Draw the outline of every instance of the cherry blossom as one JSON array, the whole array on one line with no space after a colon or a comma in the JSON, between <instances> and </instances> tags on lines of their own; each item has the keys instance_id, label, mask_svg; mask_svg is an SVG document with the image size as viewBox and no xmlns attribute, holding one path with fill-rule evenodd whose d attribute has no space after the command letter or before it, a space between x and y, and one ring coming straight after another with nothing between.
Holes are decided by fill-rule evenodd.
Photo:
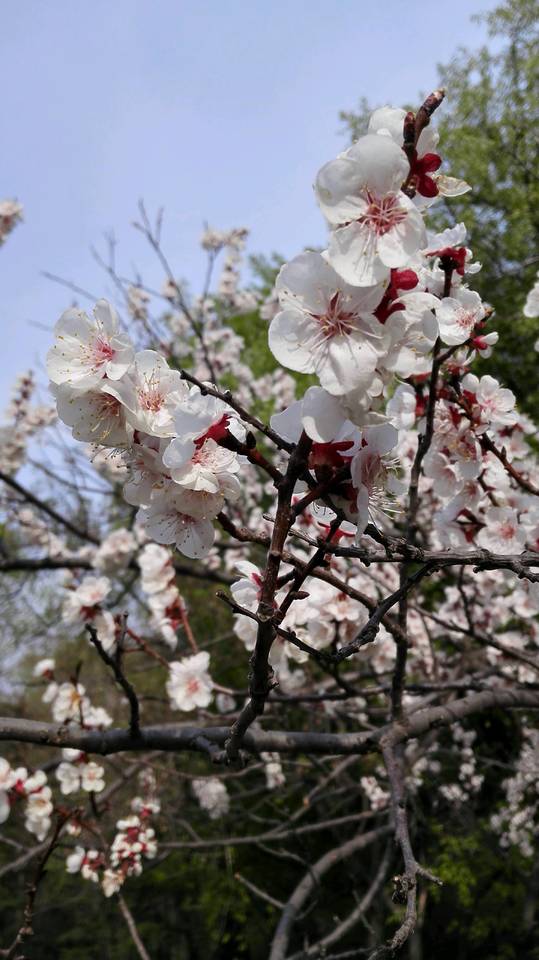
<instances>
[{"instance_id":1,"label":"cherry blossom","mask_svg":"<svg viewBox=\"0 0 539 960\"><path fill-rule=\"evenodd\" d=\"M93 623L100 641L107 652L114 648L116 640L116 631L114 619L110 612L102 609L101 603L110 591L111 584L107 577L100 577L88 576L78 587L68 592L62 608L63 619L67 623Z\"/></svg>"},{"instance_id":2,"label":"cherry blossom","mask_svg":"<svg viewBox=\"0 0 539 960\"><path fill-rule=\"evenodd\" d=\"M539 272L538 272L536 281L527 296L523 311L524 317L533 318L539 316Z\"/></svg>"},{"instance_id":3,"label":"cherry blossom","mask_svg":"<svg viewBox=\"0 0 539 960\"><path fill-rule=\"evenodd\" d=\"M384 325L384 355L382 363L385 368L403 377L427 373L431 367L430 354L437 337L437 325L432 309L440 303L434 296L426 292L413 292L400 294L392 304L393 310Z\"/></svg>"},{"instance_id":4,"label":"cherry blossom","mask_svg":"<svg viewBox=\"0 0 539 960\"><path fill-rule=\"evenodd\" d=\"M176 488L173 492L170 487L154 497L149 506L140 510L137 516L138 521L152 539L161 544L173 544L186 556L193 558L202 558L207 554L213 544L215 533L212 520L220 511L224 503L224 496L220 493L210 493L203 491L193 491Z\"/></svg>"},{"instance_id":5,"label":"cherry blossom","mask_svg":"<svg viewBox=\"0 0 539 960\"><path fill-rule=\"evenodd\" d=\"M378 286L355 288L344 282L322 255L315 253L303 253L282 268L276 283L281 310L272 320L269 330L269 346L278 361L291 369L305 373L316 373L323 387L331 394L342 394L360 386L367 386L372 379L379 352L380 333L372 313L382 297L382 289Z\"/></svg>"},{"instance_id":6,"label":"cherry blossom","mask_svg":"<svg viewBox=\"0 0 539 960\"><path fill-rule=\"evenodd\" d=\"M8 819L11 807L9 799L9 791L13 785L14 781L14 774L10 765L3 757L0 757L0 823L4 823Z\"/></svg>"},{"instance_id":7,"label":"cherry blossom","mask_svg":"<svg viewBox=\"0 0 539 960\"><path fill-rule=\"evenodd\" d=\"M188 712L198 707L205 707L210 704L212 697L212 682L208 671L209 665L209 654L204 651L178 661L174 661L169 664L170 674L166 686L168 695L174 708Z\"/></svg>"},{"instance_id":8,"label":"cherry blossom","mask_svg":"<svg viewBox=\"0 0 539 960\"><path fill-rule=\"evenodd\" d=\"M34 665L33 672L33 677L52 679L54 672L56 663L54 658L46 658L41 660L40 660Z\"/></svg>"},{"instance_id":9,"label":"cherry blossom","mask_svg":"<svg viewBox=\"0 0 539 960\"><path fill-rule=\"evenodd\" d=\"M80 684L74 684L70 682L65 682L59 686L57 694L53 703L53 717L55 721L62 723L68 720L80 720L80 713L88 702L85 696L85 688Z\"/></svg>"},{"instance_id":10,"label":"cherry blossom","mask_svg":"<svg viewBox=\"0 0 539 960\"><path fill-rule=\"evenodd\" d=\"M80 871L83 878L91 881L97 883L99 882L99 870L103 864L103 858L99 851L94 849L86 850L82 846L77 846L72 854L69 855L66 860L66 870L70 873L77 873Z\"/></svg>"},{"instance_id":11,"label":"cherry blossom","mask_svg":"<svg viewBox=\"0 0 539 960\"><path fill-rule=\"evenodd\" d=\"M118 399L110 393L108 381L104 380L92 389L82 391L74 389L66 383L52 385L51 390L56 400L58 416L68 426L72 429L72 435L76 440L113 446L120 446L127 442L127 424L125 411Z\"/></svg>"},{"instance_id":12,"label":"cherry blossom","mask_svg":"<svg viewBox=\"0 0 539 960\"><path fill-rule=\"evenodd\" d=\"M170 443L163 456L163 463L169 469L172 480L180 486L197 491L204 491L210 493L221 493L228 499L238 499L240 492L239 482L234 475L240 471L240 464L235 453L220 446L212 439L208 439L198 445L193 440L176 438Z\"/></svg>"},{"instance_id":13,"label":"cherry blossom","mask_svg":"<svg viewBox=\"0 0 539 960\"><path fill-rule=\"evenodd\" d=\"M86 762L83 755L73 763L66 759L61 762L56 771L56 776L59 782L62 794L68 795L81 789L88 792L101 792L105 787L104 774L104 768L93 762Z\"/></svg>"},{"instance_id":14,"label":"cherry blossom","mask_svg":"<svg viewBox=\"0 0 539 960\"><path fill-rule=\"evenodd\" d=\"M137 547L136 539L132 533L128 530L121 528L114 531L106 538L102 542L94 556L93 565L96 569L110 573L123 569L128 565Z\"/></svg>"},{"instance_id":15,"label":"cherry blossom","mask_svg":"<svg viewBox=\"0 0 539 960\"><path fill-rule=\"evenodd\" d=\"M357 535L363 533L367 525L378 513L394 509L386 491L400 492L401 488L394 478L392 483L388 482L396 466L395 461L387 457L397 444L398 434L395 428L387 424L365 429L360 446L351 463L351 475L354 488L357 492Z\"/></svg>"},{"instance_id":16,"label":"cherry blossom","mask_svg":"<svg viewBox=\"0 0 539 960\"><path fill-rule=\"evenodd\" d=\"M264 770L266 778L266 784L268 789L272 790L277 789L285 784L286 780L280 758L279 754L273 753L267 753L265 752L261 754L261 758L264 762Z\"/></svg>"},{"instance_id":17,"label":"cherry blossom","mask_svg":"<svg viewBox=\"0 0 539 960\"><path fill-rule=\"evenodd\" d=\"M488 525L481 530L477 537L478 545L492 551L507 554L516 554L521 553L525 545L526 535L524 530L520 527L517 515L512 509L505 507L493 507L488 514Z\"/></svg>"},{"instance_id":18,"label":"cherry blossom","mask_svg":"<svg viewBox=\"0 0 539 960\"><path fill-rule=\"evenodd\" d=\"M147 291L138 286L130 285L127 291L127 306L130 316L135 320L147 321L148 313L148 304L151 298Z\"/></svg>"},{"instance_id":19,"label":"cherry blossom","mask_svg":"<svg viewBox=\"0 0 539 960\"><path fill-rule=\"evenodd\" d=\"M177 407L188 396L188 388L178 371L170 369L165 359L154 350L143 350L135 355L133 364L125 376L112 385L108 385L107 390L124 406L126 417L133 428L151 436L168 437L174 434L174 414Z\"/></svg>"},{"instance_id":20,"label":"cherry blossom","mask_svg":"<svg viewBox=\"0 0 539 960\"><path fill-rule=\"evenodd\" d=\"M123 459L127 469L128 477L123 488L124 497L128 503L137 506L149 503L153 495L163 489L168 476L162 460L163 453L167 448L169 441L135 431L133 438L133 443L123 455Z\"/></svg>"},{"instance_id":21,"label":"cherry blossom","mask_svg":"<svg viewBox=\"0 0 539 960\"><path fill-rule=\"evenodd\" d=\"M472 407L472 414L478 422L474 428L486 429L487 425L506 426L513 426L517 421L517 415L514 409L515 403L515 396L511 390L501 387L498 381L490 375L485 375L480 378L473 374L467 374L462 381L463 396Z\"/></svg>"},{"instance_id":22,"label":"cherry blossom","mask_svg":"<svg viewBox=\"0 0 539 960\"><path fill-rule=\"evenodd\" d=\"M44 773L38 780L37 784L32 783L30 779L26 782L25 786L28 796L25 813L25 826L27 830L35 835L39 841L43 840L47 834L51 826L51 815L53 811L53 804L51 800L52 794L52 790L41 781L45 779Z\"/></svg>"},{"instance_id":23,"label":"cherry blossom","mask_svg":"<svg viewBox=\"0 0 539 960\"><path fill-rule=\"evenodd\" d=\"M444 297L436 308L436 315L439 326L439 334L442 341L448 345L456 345L464 343L470 339L476 327L481 321L486 313L478 293L461 287L454 297Z\"/></svg>"},{"instance_id":24,"label":"cherry blossom","mask_svg":"<svg viewBox=\"0 0 539 960\"><path fill-rule=\"evenodd\" d=\"M403 725L428 703L449 691L521 684L530 689L536 678L526 658L539 642L539 587L524 578L516 581L513 556L539 547L539 512L534 503L534 425L516 412L514 395L490 376L473 374L478 355L488 357L499 337L486 326L491 310L467 284L477 270L463 224L427 235L423 217L436 197L463 194L468 185L438 173L441 160L432 124L403 150L404 111L385 107L372 115L367 136L319 172L315 192L331 228L327 252L303 252L281 268L273 295L240 289L240 263L246 232L206 230L202 240L210 265L224 252L217 288L194 296L166 277L166 314L152 318L160 340L151 339L148 298L139 279L126 290L135 343L121 332L114 309L100 300L93 319L71 310L60 319L49 365L59 417L83 444L113 504L109 517L92 512L89 542L78 543L71 530L51 532L37 505L18 511L15 529L29 560L48 554L66 562L62 623L93 626L105 650L115 650L118 635L126 641L115 661L144 698L140 662L150 656L168 696L168 711L196 712L196 722L233 724L242 710L240 690L217 686L212 680L208 650L168 658L179 642L197 650L220 639L191 627L179 586L184 572L225 580L235 603L257 618L236 613L227 649L247 659L236 640L266 658L268 688L279 683L268 720L280 714L282 695L298 693L291 717L306 709L322 729L370 731L378 725L384 690L389 692L402 628L408 631L406 675L415 685L402 692ZM149 819L161 809L148 754L145 780L109 842L106 816L100 822L99 851L78 845L65 864L112 896L156 854L157 844ZM456 726L454 736L460 763L448 770L437 738L402 745L408 793L417 794L426 774L433 775L431 804L464 803L482 786L481 758L473 753L474 734ZM55 721L74 739L113 723L105 708L93 703L77 677L45 658L34 667ZM29 830L41 837L49 830L54 799L44 774L0 762L0 822L19 801ZM76 749L64 750L53 779L56 793L70 799L70 838L93 832L79 809L105 788L105 769ZM273 355L282 366L319 379L307 388L281 369L255 377L246 362L246 342L229 323L230 315L261 305ZM46 422L51 411L30 412L31 377L23 376L9 410L0 450L11 472L24 464L33 421ZM224 816L247 781L232 775L207 777L199 754L191 793L210 820ZM285 775L278 754L262 752L249 777L259 777L258 789L294 789L308 766L289 763ZM505 840L529 850L530 832L521 825L529 785L519 783L517 804L497 824ZM360 781L365 804L378 813L390 805L389 785L380 761ZM362 631L399 587L409 565L415 581L408 604L388 606L373 643L361 644ZM473 554L473 563L437 564L428 558L452 549ZM338 678L314 652L341 660ZM291 485L282 480L300 453L304 457ZM261 643L265 613L272 613L270 644ZM120 701L114 717L127 728L127 701ZM176 563L174 549L205 564ZM360 656L349 659L346 646L359 638ZM136 515L117 500L122 483L125 503L141 508ZM92 675L84 661L80 676L89 687ZM136 605L123 589L133 582ZM158 342L160 351L134 348ZM427 591L419 580L433 571ZM427 568L413 560L423 550ZM403 539L413 530L406 555ZM221 679L218 659L212 671Z\"/></svg>"},{"instance_id":25,"label":"cherry blossom","mask_svg":"<svg viewBox=\"0 0 539 960\"><path fill-rule=\"evenodd\" d=\"M434 449L428 452L424 462L424 475L436 481L436 489L440 496L445 497L451 497L458 493L462 485L462 479L458 477L456 467L445 454Z\"/></svg>"},{"instance_id":26,"label":"cherry blossom","mask_svg":"<svg viewBox=\"0 0 539 960\"><path fill-rule=\"evenodd\" d=\"M391 268L404 266L415 253L425 245L426 233L421 215L412 202L400 189L408 174L409 164L402 150L386 135L368 134L357 141L349 150L324 166L318 173L315 190L320 207L334 231L331 237L329 248L329 262L347 282L354 285L369 286L387 277Z\"/></svg>"},{"instance_id":27,"label":"cherry blossom","mask_svg":"<svg viewBox=\"0 0 539 960\"><path fill-rule=\"evenodd\" d=\"M417 397L416 392L410 384L406 383L401 383L397 388L388 403L386 409L388 415L395 426L399 429L408 429L414 425L416 419L417 403Z\"/></svg>"},{"instance_id":28,"label":"cherry blossom","mask_svg":"<svg viewBox=\"0 0 539 960\"><path fill-rule=\"evenodd\" d=\"M47 372L53 384L67 384L78 390L92 390L105 376L112 381L119 380L127 371L134 357L134 352L128 337L119 331L119 318L113 307L106 300L99 300L95 306L91 320L83 310L71 308L64 312L54 327L55 343L47 355Z\"/></svg>"},{"instance_id":29,"label":"cherry blossom","mask_svg":"<svg viewBox=\"0 0 539 960\"><path fill-rule=\"evenodd\" d=\"M431 198L436 197L439 191L437 178L431 176L439 167L441 163L441 157L435 152L439 137L438 133L431 127L426 127L421 133L411 156L410 183L422 197ZM368 133L388 134L399 147L403 147L404 122L407 113L403 110L385 106L374 111L369 120ZM446 176L445 180L453 179Z\"/></svg>"},{"instance_id":30,"label":"cherry blossom","mask_svg":"<svg viewBox=\"0 0 539 960\"><path fill-rule=\"evenodd\" d=\"M139 816L132 815L118 821L116 825L118 831L110 848L110 866L116 870L116 884L130 876L139 876L142 872L142 857L153 860L157 851L157 846L154 829L144 824ZM115 882L109 874L103 884L103 889L106 896L110 896L114 891Z\"/></svg>"},{"instance_id":31,"label":"cherry blossom","mask_svg":"<svg viewBox=\"0 0 539 960\"><path fill-rule=\"evenodd\" d=\"M192 781L191 787L202 809L206 811L211 819L218 819L228 813L230 805L230 800L226 786L222 781L214 777L210 777L202 779L196 779Z\"/></svg>"},{"instance_id":32,"label":"cherry blossom","mask_svg":"<svg viewBox=\"0 0 539 960\"><path fill-rule=\"evenodd\" d=\"M195 440L199 446L205 439L212 439L216 441L223 438L229 433L242 442L245 437L245 429L232 409L222 400L209 394L203 394L198 386L194 386L189 389L187 397L178 407L175 413L175 427L176 435L185 440Z\"/></svg>"}]
</instances>

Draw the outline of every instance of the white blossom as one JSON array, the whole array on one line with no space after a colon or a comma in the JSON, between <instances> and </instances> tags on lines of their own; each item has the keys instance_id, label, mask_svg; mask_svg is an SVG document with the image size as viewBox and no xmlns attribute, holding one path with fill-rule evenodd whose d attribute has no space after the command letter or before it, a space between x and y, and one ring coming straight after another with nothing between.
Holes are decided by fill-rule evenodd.
<instances>
[{"instance_id":1,"label":"white blossom","mask_svg":"<svg viewBox=\"0 0 539 960\"><path fill-rule=\"evenodd\" d=\"M170 673L166 685L167 693L174 708L187 712L199 707L206 707L211 703L213 682L208 671L210 658L208 653L204 651L178 661L174 661L169 664Z\"/></svg>"}]
</instances>

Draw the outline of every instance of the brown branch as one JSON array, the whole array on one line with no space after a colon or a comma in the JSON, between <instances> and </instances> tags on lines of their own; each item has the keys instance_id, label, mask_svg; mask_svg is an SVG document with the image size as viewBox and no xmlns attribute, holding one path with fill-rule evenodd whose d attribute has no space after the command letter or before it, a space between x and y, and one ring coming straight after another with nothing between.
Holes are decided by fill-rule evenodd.
<instances>
[{"instance_id":1,"label":"brown branch","mask_svg":"<svg viewBox=\"0 0 539 960\"><path fill-rule=\"evenodd\" d=\"M117 656L113 658L105 651L98 637L97 631L92 624L86 624L86 629L89 634L90 639L104 663L112 670L116 681L122 688L127 698L130 708L130 719L129 728L131 736L135 741L139 738L141 733L140 722L140 709L137 695L132 685L126 677L121 667L121 637L118 642L118 647ZM122 633L125 633L125 615L124 620Z\"/></svg>"},{"instance_id":2,"label":"brown branch","mask_svg":"<svg viewBox=\"0 0 539 960\"><path fill-rule=\"evenodd\" d=\"M228 761L235 760L239 755L239 749L245 733L254 720L263 713L267 697L273 685L273 672L269 664L269 655L275 635L275 628L273 623L275 596L278 584L278 578L284 547L293 518L291 511L291 502L296 482L301 473L306 469L308 456L312 445L310 438L303 432L290 457L285 476L277 485L278 493L277 511L263 577L257 613L259 620L255 649L250 659L249 692L249 699L232 727L225 748Z\"/></svg>"},{"instance_id":3,"label":"brown branch","mask_svg":"<svg viewBox=\"0 0 539 960\"><path fill-rule=\"evenodd\" d=\"M93 564L86 558L79 558L67 557L61 558L45 556L47 557L28 558L24 557L4 558L0 559L0 572L22 572L37 573L44 570L79 569L94 570ZM232 584L237 578L224 572L206 569L191 568L173 560L174 570L179 576L224 584ZM138 569L138 565L132 560L128 569Z\"/></svg>"},{"instance_id":4,"label":"brown branch","mask_svg":"<svg viewBox=\"0 0 539 960\"><path fill-rule=\"evenodd\" d=\"M334 574L318 566L310 571L310 576L332 585L367 608L371 614L377 610L378 602L352 586ZM267 534L254 533L246 527L238 527L224 513L220 513L217 518L225 531L240 542L250 542L265 546L269 546L270 538ZM327 540L320 538L316 541L303 535L300 537L315 547L323 549L324 553L338 554L344 548L338 548ZM299 558L289 551L283 550L282 561L291 565L300 571L304 571L307 564L305 560ZM383 625L396 637L401 634L397 619L385 614L382 619ZM298 535L297 531L291 530L292 535ZM447 558L446 554L440 555ZM388 559L384 554L384 560ZM436 555L432 555L433 560Z\"/></svg>"},{"instance_id":5,"label":"brown branch","mask_svg":"<svg viewBox=\"0 0 539 960\"><path fill-rule=\"evenodd\" d=\"M117 899L120 911L125 921L134 945L141 960L151 960L151 959L141 939L132 914L128 907L126 902L122 895L118 892Z\"/></svg>"},{"instance_id":6,"label":"brown branch","mask_svg":"<svg viewBox=\"0 0 539 960\"><path fill-rule=\"evenodd\" d=\"M336 662L340 662L357 652L364 646L374 641L384 617L390 608L407 596L410 591L422 580L436 570L435 564L428 563L402 582L400 587L378 605L365 625L351 642L340 649L333 657Z\"/></svg>"},{"instance_id":7,"label":"brown branch","mask_svg":"<svg viewBox=\"0 0 539 960\"><path fill-rule=\"evenodd\" d=\"M209 395L220 399L236 411L243 422L248 423L266 436L280 449L292 452L294 448L294 444L281 437L269 426L263 423L260 419L253 415L233 398L231 392L227 390L223 391L204 383L185 370L180 370L182 379L199 387L202 395Z\"/></svg>"},{"instance_id":8,"label":"brown branch","mask_svg":"<svg viewBox=\"0 0 539 960\"><path fill-rule=\"evenodd\" d=\"M199 648L193 633L186 608L182 597L180 595L179 600L179 610L181 623L189 645L195 654L199 652Z\"/></svg>"},{"instance_id":9,"label":"brown branch","mask_svg":"<svg viewBox=\"0 0 539 960\"><path fill-rule=\"evenodd\" d=\"M298 827L287 828L285 824L257 835L246 835L204 840L182 841L173 841L159 845L164 849L182 849L199 850L212 849L218 847L239 846L275 842L279 842L285 839L291 839L315 832L321 832L335 828L340 828L349 824L374 818L379 812L370 810L357 814L353 814L305 825Z\"/></svg>"},{"instance_id":10,"label":"brown branch","mask_svg":"<svg viewBox=\"0 0 539 960\"><path fill-rule=\"evenodd\" d=\"M100 541L95 537L86 531L79 528L69 520L65 518L49 505L19 483L12 477L0 471L0 480L17 492L27 501L49 516L53 520L61 525L67 530L79 538L94 544L98 545Z\"/></svg>"},{"instance_id":11,"label":"brown branch","mask_svg":"<svg viewBox=\"0 0 539 960\"><path fill-rule=\"evenodd\" d=\"M381 742L382 753L389 778L395 836L401 850L405 869L405 874L394 878L395 889L393 898L396 903L405 902L405 918L389 942L374 951L370 960L376 960L387 955L391 956L403 946L413 932L417 917L417 877L422 876L440 885L442 881L420 865L414 855L410 838L406 805L406 793L403 762L404 758L403 743L396 744L390 735L387 739L383 738Z\"/></svg>"},{"instance_id":12,"label":"brown branch","mask_svg":"<svg viewBox=\"0 0 539 960\"><path fill-rule=\"evenodd\" d=\"M332 867L362 850L390 832L390 826L383 826L357 836L323 855L316 863L309 867L308 871L294 890L286 905L274 935L268 960L284 960L293 927L299 912L315 887L319 884L320 880Z\"/></svg>"},{"instance_id":13,"label":"brown branch","mask_svg":"<svg viewBox=\"0 0 539 960\"><path fill-rule=\"evenodd\" d=\"M285 629L279 626L276 613L272 619L273 627L277 635L288 641L299 649L316 659L321 663L328 663L332 657L323 651L319 651L303 641L291 630ZM218 591L216 596L227 604L232 610L236 614L248 617L260 625L264 624L266 621L262 619L258 613L243 606L223 592Z\"/></svg>"},{"instance_id":14,"label":"brown branch","mask_svg":"<svg viewBox=\"0 0 539 960\"><path fill-rule=\"evenodd\" d=\"M280 910L284 909L284 904L267 893L239 873L235 873L233 877L254 895L260 899L268 903L272 906Z\"/></svg>"},{"instance_id":15,"label":"brown branch","mask_svg":"<svg viewBox=\"0 0 539 960\"><path fill-rule=\"evenodd\" d=\"M27 888L27 899L23 914L23 921L13 943L7 948L0 951L0 956L10 960L15 957L16 952L26 939L34 934L32 923L33 919L34 907L39 887L46 874L46 865L59 840L62 829L69 817L69 812L58 816L52 836L46 843L45 848L37 866L33 879Z\"/></svg>"},{"instance_id":16,"label":"brown branch","mask_svg":"<svg viewBox=\"0 0 539 960\"><path fill-rule=\"evenodd\" d=\"M328 948L340 940L363 918L379 891L386 877L390 859L390 848L388 844L372 883L357 905L345 919L339 923L331 932L316 943L303 950L288 957L287 960L308 960L325 956Z\"/></svg>"},{"instance_id":17,"label":"brown branch","mask_svg":"<svg viewBox=\"0 0 539 960\"><path fill-rule=\"evenodd\" d=\"M525 490L532 495L539 496L539 489L522 475L519 471L517 471L508 458L505 448L499 450L491 438L485 432L479 439L482 449L491 452L502 464L507 472L521 488Z\"/></svg>"},{"instance_id":18,"label":"brown branch","mask_svg":"<svg viewBox=\"0 0 539 960\"><path fill-rule=\"evenodd\" d=\"M486 570L506 569L516 573L519 579L528 579L532 582L537 582L537 576L529 572L529 567L539 567L539 552L526 550L519 554L496 554L480 548L470 552L448 551L430 551L402 541L388 554L377 554L359 547L348 547L329 544L326 548L326 552L336 556L360 559L367 566L373 563L400 563L405 560L423 563L432 563L440 569L452 566L474 566L474 572ZM320 541L314 541L310 538L306 541L318 546ZM304 535L300 539L307 539Z\"/></svg>"},{"instance_id":19,"label":"brown branch","mask_svg":"<svg viewBox=\"0 0 539 960\"><path fill-rule=\"evenodd\" d=\"M406 716L402 721L388 723L374 730L350 733L321 733L313 731L246 730L243 743L245 748L256 755L262 752L291 753L308 753L326 755L361 755L380 751L381 739L391 733L392 743L398 743L419 737L431 730L451 725L469 716L492 708L519 709L539 709L539 690L521 687L513 689L498 688L480 691L442 705L431 705ZM90 753L105 755L129 751L159 750L166 752L204 752L196 739L201 736L209 742L223 746L229 735L228 727L195 727L178 724L155 725L142 727L139 738L133 738L129 730L118 728L103 730L85 730L73 725L62 725L12 717L0 718L0 741L33 743L40 746L71 747Z\"/></svg>"},{"instance_id":20,"label":"brown branch","mask_svg":"<svg viewBox=\"0 0 539 960\"><path fill-rule=\"evenodd\" d=\"M174 290L174 300L188 321L194 334L199 342L208 371L213 382L217 379L209 354L203 331L203 324L194 317L185 300L181 288L175 278L170 265L161 246L160 238L163 210L159 210L155 229L153 229L142 199L138 205L142 223L135 222L134 226L142 232L158 257L169 282Z\"/></svg>"}]
</instances>

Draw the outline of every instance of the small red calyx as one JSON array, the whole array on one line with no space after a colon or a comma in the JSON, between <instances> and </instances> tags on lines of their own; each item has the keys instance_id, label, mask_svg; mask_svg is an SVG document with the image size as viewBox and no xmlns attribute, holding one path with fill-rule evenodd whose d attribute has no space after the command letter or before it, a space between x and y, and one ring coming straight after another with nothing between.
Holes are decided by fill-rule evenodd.
<instances>
[{"instance_id":1,"label":"small red calyx","mask_svg":"<svg viewBox=\"0 0 539 960\"><path fill-rule=\"evenodd\" d=\"M397 295L400 290L408 291L415 288L418 283L418 275L411 269L392 269L390 276L390 286L389 288L392 292L393 299Z\"/></svg>"},{"instance_id":2,"label":"small red calyx","mask_svg":"<svg viewBox=\"0 0 539 960\"><path fill-rule=\"evenodd\" d=\"M354 514L358 512L357 501L358 492L350 480L340 485L338 492L339 495L348 501L348 509L351 514Z\"/></svg>"},{"instance_id":3,"label":"small red calyx","mask_svg":"<svg viewBox=\"0 0 539 960\"><path fill-rule=\"evenodd\" d=\"M27 793L24 782L19 778L12 786L10 789L11 793L10 800L12 803L16 797L26 797Z\"/></svg>"},{"instance_id":4,"label":"small red calyx","mask_svg":"<svg viewBox=\"0 0 539 960\"><path fill-rule=\"evenodd\" d=\"M182 623L185 613L180 597L177 599L167 606L164 612L164 618L170 622L171 627L176 631Z\"/></svg>"},{"instance_id":5,"label":"small red calyx","mask_svg":"<svg viewBox=\"0 0 539 960\"><path fill-rule=\"evenodd\" d=\"M459 527L465 538L468 543L473 543L475 537L483 525L476 517L470 509L464 507L459 513L456 519Z\"/></svg>"},{"instance_id":6,"label":"small red calyx","mask_svg":"<svg viewBox=\"0 0 539 960\"><path fill-rule=\"evenodd\" d=\"M397 300L400 291L409 291L415 288L419 282L418 277L414 271L410 269L398 270L400 269L392 269L390 276L390 283L379 305L374 312L374 314L380 323L384 324L392 313L404 310L405 306Z\"/></svg>"},{"instance_id":7,"label":"small red calyx","mask_svg":"<svg viewBox=\"0 0 539 960\"><path fill-rule=\"evenodd\" d=\"M427 401L425 397L421 395L417 394L416 397L416 405L415 414L418 419L424 416L426 412L427 405Z\"/></svg>"},{"instance_id":8,"label":"small red calyx","mask_svg":"<svg viewBox=\"0 0 539 960\"><path fill-rule=\"evenodd\" d=\"M100 610L99 603L94 605L82 606L80 610L80 614L84 621L89 621L93 619Z\"/></svg>"},{"instance_id":9,"label":"small red calyx","mask_svg":"<svg viewBox=\"0 0 539 960\"><path fill-rule=\"evenodd\" d=\"M224 414L220 420L215 423L202 435L194 440L196 449L200 449L205 442L205 441L210 439L218 443L227 437L230 418L229 414Z\"/></svg>"},{"instance_id":10,"label":"small red calyx","mask_svg":"<svg viewBox=\"0 0 539 960\"><path fill-rule=\"evenodd\" d=\"M313 469L319 467L329 466L338 468L344 465L352 459L352 455L346 455L345 451L348 451L355 443L351 441L341 441L329 443L313 443L309 457L309 468Z\"/></svg>"},{"instance_id":11,"label":"small red calyx","mask_svg":"<svg viewBox=\"0 0 539 960\"><path fill-rule=\"evenodd\" d=\"M465 247L447 247L426 253L428 257L439 257L441 261L441 265L444 270L448 269L455 270L459 275L463 276L465 271L465 264L467 251Z\"/></svg>"},{"instance_id":12,"label":"small red calyx","mask_svg":"<svg viewBox=\"0 0 539 960\"><path fill-rule=\"evenodd\" d=\"M439 190L435 180L430 175L440 167L442 161L440 156L433 153L428 153L419 158L417 154L417 150L414 150L410 160L411 169L410 172L411 183L420 195L427 198L432 198L438 195Z\"/></svg>"},{"instance_id":13,"label":"small red calyx","mask_svg":"<svg viewBox=\"0 0 539 960\"><path fill-rule=\"evenodd\" d=\"M459 427L462 419L462 416L458 410L458 409L450 405L449 412L453 425L457 428Z\"/></svg>"},{"instance_id":14,"label":"small red calyx","mask_svg":"<svg viewBox=\"0 0 539 960\"><path fill-rule=\"evenodd\" d=\"M343 530L339 528L333 532L330 542L334 543L338 543L341 539L346 538L353 538L354 534ZM319 520L318 525L320 527L329 535L331 527L330 524L324 523Z\"/></svg>"}]
</instances>

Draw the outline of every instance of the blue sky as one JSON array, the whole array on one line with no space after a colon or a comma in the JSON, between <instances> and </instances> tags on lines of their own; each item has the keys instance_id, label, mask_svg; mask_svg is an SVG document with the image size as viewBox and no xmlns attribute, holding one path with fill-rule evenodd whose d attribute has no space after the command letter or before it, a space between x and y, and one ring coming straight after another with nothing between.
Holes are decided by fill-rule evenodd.
<instances>
[{"instance_id":1,"label":"blue sky","mask_svg":"<svg viewBox=\"0 0 539 960\"><path fill-rule=\"evenodd\" d=\"M187 278L195 289L202 277L203 259L197 245L204 219L217 228L246 226L251 230L250 251L294 255L307 244L323 243L325 230L310 189L318 167L345 147L337 112L353 107L362 95L375 104L413 102L436 85L436 63L448 61L459 45L475 46L485 38L484 28L470 22L471 14L492 5L486 0L453 0L447 10L421 0L226 0L91 0L3 0L0 46L0 81L3 92L3 145L0 163L0 197L17 197L25 206L25 220L0 251L0 320L3 338L0 403L6 403L14 375L31 366L39 370L50 341L49 329L73 297L40 275L46 269L102 296L114 296L108 280L93 261L89 246L103 247L103 234L113 229L117 238L119 271L130 275L134 264L150 285L162 277L141 237L130 226L140 196L150 211L165 206L164 245L177 275Z\"/></svg>"}]
</instances>

